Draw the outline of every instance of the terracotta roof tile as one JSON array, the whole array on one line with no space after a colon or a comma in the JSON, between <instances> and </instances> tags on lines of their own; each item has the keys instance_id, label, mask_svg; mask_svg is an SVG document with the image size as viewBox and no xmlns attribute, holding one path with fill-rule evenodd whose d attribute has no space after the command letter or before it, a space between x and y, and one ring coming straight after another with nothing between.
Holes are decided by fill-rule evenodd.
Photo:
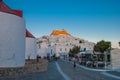
<instances>
[{"instance_id":1,"label":"terracotta roof tile","mask_svg":"<svg viewBox=\"0 0 120 80\"><path fill-rule=\"evenodd\" d=\"M3 12L12 14L16 15L20 17L24 16L23 15L21 10L13 10L8 6L1 0L0 1L0 11Z\"/></svg>"},{"instance_id":2,"label":"terracotta roof tile","mask_svg":"<svg viewBox=\"0 0 120 80\"><path fill-rule=\"evenodd\" d=\"M26 37L32 38L36 38L29 32L26 28Z\"/></svg>"}]
</instances>

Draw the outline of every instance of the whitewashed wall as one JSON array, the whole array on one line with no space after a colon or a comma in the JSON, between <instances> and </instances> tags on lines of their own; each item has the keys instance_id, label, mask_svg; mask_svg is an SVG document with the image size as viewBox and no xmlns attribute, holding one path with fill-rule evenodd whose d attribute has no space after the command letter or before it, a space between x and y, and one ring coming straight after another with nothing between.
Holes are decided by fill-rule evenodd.
<instances>
[{"instance_id":1,"label":"whitewashed wall","mask_svg":"<svg viewBox=\"0 0 120 80\"><path fill-rule=\"evenodd\" d=\"M48 51L47 50L49 49L45 48L40 48L42 49L38 49L38 53L37 54L43 58L43 57L47 57L47 53Z\"/></svg>"},{"instance_id":2,"label":"whitewashed wall","mask_svg":"<svg viewBox=\"0 0 120 80\"><path fill-rule=\"evenodd\" d=\"M55 46L55 50L56 48L55 53L59 54L60 52L60 54L63 53L69 53L70 49L74 48L72 47L74 46L67 46L63 45L65 46Z\"/></svg>"},{"instance_id":3,"label":"whitewashed wall","mask_svg":"<svg viewBox=\"0 0 120 80\"><path fill-rule=\"evenodd\" d=\"M19 67L24 66L25 62L25 21L23 20L24 19L15 15L6 13L0 12L0 67Z\"/></svg>"},{"instance_id":4,"label":"whitewashed wall","mask_svg":"<svg viewBox=\"0 0 120 80\"><path fill-rule=\"evenodd\" d=\"M83 49L86 48L86 50L93 51L94 47L94 43L87 42L85 43L80 43L81 50L85 50Z\"/></svg>"},{"instance_id":5,"label":"whitewashed wall","mask_svg":"<svg viewBox=\"0 0 120 80\"><path fill-rule=\"evenodd\" d=\"M29 56L30 58L31 59L36 59L37 53L37 47L36 40L37 39L33 38L26 37L26 52L25 57L27 60Z\"/></svg>"},{"instance_id":6,"label":"whitewashed wall","mask_svg":"<svg viewBox=\"0 0 120 80\"><path fill-rule=\"evenodd\" d=\"M115 49L111 51L112 63L112 68L115 69L119 69L120 71L120 49Z\"/></svg>"}]
</instances>

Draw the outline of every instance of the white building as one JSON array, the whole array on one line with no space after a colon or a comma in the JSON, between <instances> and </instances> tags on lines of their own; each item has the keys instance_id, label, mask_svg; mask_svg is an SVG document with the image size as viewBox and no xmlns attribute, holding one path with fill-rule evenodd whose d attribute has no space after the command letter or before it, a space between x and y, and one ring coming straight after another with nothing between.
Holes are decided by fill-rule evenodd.
<instances>
[{"instance_id":1,"label":"white building","mask_svg":"<svg viewBox=\"0 0 120 80\"><path fill-rule=\"evenodd\" d=\"M42 57L46 57L47 56L48 44L47 37L45 36L46 37L42 36L44 37L37 39L38 49L38 55Z\"/></svg>"},{"instance_id":2,"label":"white building","mask_svg":"<svg viewBox=\"0 0 120 80\"><path fill-rule=\"evenodd\" d=\"M13 10L11 9L0 0L0 67L20 67L24 66L25 62L25 22L23 18L22 17L22 11Z\"/></svg>"},{"instance_id":3,"label":"white building","mask_svg":"<svg viewBox=\"0 0 120 80\"><path fill-rule=\"evenodd\" d=\"M37 48L36 39L26 28L26 50L25 59L36 59L37 55Z\"/></svg>"},{"instance_id":4,"label":"white building","mask_svg":"<svg viewBox=\"0 0 120 80\"><path fill-rule=\"evenodd\" d=\"M93 50L94 44L94 43L86 41L82 39L82 40L78 38L74 37L71 35L65 30L60 30L62 31L56 30L54 30L51 34L50 36L44 36L40 38L37 39L37 41L39 48L39 52L38 52L41 57L41 54L44 54L44 56L48 53L55 54L59 56L61 55L65 55L69 53L70 49L71 49L75 46L79 46L82 48L80 49Z\"/></svg>"},{"instance_id":5,"label":"white building","mask_svg":"<svg viewBox=\"0 0 120 80\"><path fill-rule=\"evenodd\" d=\"M113 69L119 69L120 72L120 49L116 49L118 48L114 49L111 51L111 54L112 66Z\"/></svg>"},{"instance_id":6,"label":"white building","mask_svg":"<svg viewBox=\"0 0 120 80\"><path fill-rule=\"evenodd\" d=\"M80 40L80 44L79 44L81 48L81 50L87 50L91 52L95 49L94 48L95 43L87 41L88 40Z\"/></svg>"}]
</instances>

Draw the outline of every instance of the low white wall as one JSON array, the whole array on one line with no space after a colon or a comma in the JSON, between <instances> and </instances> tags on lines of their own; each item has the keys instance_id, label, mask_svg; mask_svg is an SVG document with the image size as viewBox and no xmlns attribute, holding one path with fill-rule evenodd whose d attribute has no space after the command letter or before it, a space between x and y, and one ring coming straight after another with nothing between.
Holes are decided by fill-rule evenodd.
<instances>
[{"instance_id":1,"label":"low white wall","mask_svg":"<svg viewBox=\"0 0 120 80\"><path fill-rule=\"evenodd\" d=\"M37 47L36 40L37 39L33 38L26 37L26 52L25 57L27 60L30 56L30 59L36 59L37 55Z\"/></svg>"},{"instance_id":2,"label":"low white wall","mask_svg":"<svg viewBox=\"0 0 120 80\"><path fill-rule=\"evenodd\" d=\"M15 15L2 12L0 12L0 67L20 67L24 66L25 62L25 21L23 20L24 19Z\"/></svg>"}]
</instances>

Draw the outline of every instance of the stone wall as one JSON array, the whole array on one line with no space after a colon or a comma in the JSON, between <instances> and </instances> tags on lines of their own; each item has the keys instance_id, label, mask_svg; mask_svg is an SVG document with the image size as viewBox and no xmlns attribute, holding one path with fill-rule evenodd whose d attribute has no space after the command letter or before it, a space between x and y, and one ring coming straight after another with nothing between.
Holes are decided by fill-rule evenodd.
<instances>
[{"instance_id":1,"label":"stone wall","mask_svg":"<svg viewBox=\"0 0 120 80\"><path fill-rule=\"evenodd\" d=\"M44 59L39 59L38 63L37 60L26 60L26 63L24 67L21 67L17 68L19 67L15 68L0 68L0 77L11 76L17 76L26 75L26 74L40 72L47 71L48 63L48 61Z\"/></svg>"}]
</instances>

